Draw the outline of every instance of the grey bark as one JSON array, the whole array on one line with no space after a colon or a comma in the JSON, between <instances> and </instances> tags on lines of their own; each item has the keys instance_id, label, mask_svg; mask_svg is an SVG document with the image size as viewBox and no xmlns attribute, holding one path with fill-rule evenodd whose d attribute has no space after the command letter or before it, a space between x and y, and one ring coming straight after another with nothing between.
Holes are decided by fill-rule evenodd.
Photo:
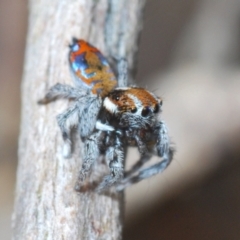
<instances>
[{"instance_id":1,"label":"grey bark","mask_svg":"<svg viewBox=\"0 0 240 240\"><path fill-rule=\"evenodd\" d=\"M130 70L134 67L134 60L137 50L137 41L142 25L142 13L145 1L141 0L124 1L112 0L75 0L71 1L61 0L29 0L29 24L26 48L24 73L22 87L22 113L21 130L19 142L19 160L17 176L15 204L13 219L13 239L105 239L121 239L122 229L123 199L122 194L113 193L108 195L103 195L92 192L77 194L74 190L74 186L81 163L81 144L79 138L75 142L75 147L73 157L65 160L62 156L62 138L56 122L56 115L64 111L69 103L63 99L40 107L36 102L43 97L49 87L58 82L72 84L67 60L68 46L73 36L87 40L99 48L108 57L126 57L129 63ZM94 174L100 176L106 173L107 167L98 161L93 170Z\"/></svg>"}]
</instances>

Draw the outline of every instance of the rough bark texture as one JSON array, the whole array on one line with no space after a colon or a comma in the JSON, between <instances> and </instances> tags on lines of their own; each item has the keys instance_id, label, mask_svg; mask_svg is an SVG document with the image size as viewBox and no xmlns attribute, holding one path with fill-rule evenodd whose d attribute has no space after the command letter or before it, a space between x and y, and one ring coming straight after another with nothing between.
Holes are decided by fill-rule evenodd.
<instances>
[{"instance_id":1,"label":"rough bark texture","mask_svg":"<svg viewBox=\"0 0 240 240\"><path fill-rule=\"evenodd\" d=\"M67 59L68 45L73 37L81 38L89 41L102 50L107 57L120 56L125 56L128 60L131 69L134 65L134 59L137 49L137 41L141 28L142 12L145 0L120 1L116 0L75 0L71 1L61 0L30 0L29 9L29 24L22 89L22 116L21 133L19 143L19 161L17 177L15 207L13 218L13 239L114 239L121 239L122 227L122 212L123 198L122 194L116 194L102 195L91 192L77 194L73 189L81 163L80 152L81 146L79 138L76 142L73 157L69 159L62 158L62 138L55 119L56 115L65 110L69 103L63 99L44 106L37 105L37 101L43 97L49 87L58 82L72 84ZM99 162L93 169L94 174L99 175L106 173L106 166Z\"/></svg>"}]
</instances>

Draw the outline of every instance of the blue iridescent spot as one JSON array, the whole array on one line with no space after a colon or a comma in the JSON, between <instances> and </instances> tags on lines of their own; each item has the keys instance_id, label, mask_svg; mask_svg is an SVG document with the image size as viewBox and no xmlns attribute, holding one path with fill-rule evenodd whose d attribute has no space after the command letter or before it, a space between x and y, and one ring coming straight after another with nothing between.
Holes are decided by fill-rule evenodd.
<instances>
[{"instance_id":1,"label":"blue iridescent spot","mask_svg":"<svg viewBox=\"0 0 240 240\"><path fill-rule=\"evenodd\" d=\"M71 50L74 52L78 51L79 50L79 46L76 42L76 44L74 44L71 46Z\"/></svg>"},{"instance_id":2,"label":"blue iridescent spot","mask_svg":"<svg viewBox=\"0 0 240 240\"><path fill-rule=\"evenodd\" d=\"M88 64L86 60L86 56L85 58L86 53L82 53L84 54L81 54L77 56L76 55L75 61L71 63L71 68L72 68L74 72L76 72L80 71L82 75L83 76L88 79L94 77L96 73L95 72L89 73L88 74L84 71L89 68Z\"/></svg>"}]
</instances>

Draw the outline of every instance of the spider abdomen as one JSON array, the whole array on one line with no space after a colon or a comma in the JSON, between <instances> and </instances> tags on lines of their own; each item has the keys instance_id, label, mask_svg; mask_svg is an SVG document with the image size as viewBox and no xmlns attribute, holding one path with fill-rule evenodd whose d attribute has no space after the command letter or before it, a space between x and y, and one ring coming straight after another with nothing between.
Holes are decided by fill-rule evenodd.
<instances>
[{"instance_id":1,"label":"spider abdomen","mask_svg":"<svg viewBox=\"0 0 240 240\"><path fill-rule=\"evenodd\" d=\"M73 39L73 43L68 47L70 47L69 60L70 66L73 73L74 79L77 86L85 88L91 90L93 94L97 94L103 96L104 96L109 92L116 86L117 82L114 74L109 64L106 59L100 51L96 48L90 44L83 40Z\"/></svg>"}]
</instances>

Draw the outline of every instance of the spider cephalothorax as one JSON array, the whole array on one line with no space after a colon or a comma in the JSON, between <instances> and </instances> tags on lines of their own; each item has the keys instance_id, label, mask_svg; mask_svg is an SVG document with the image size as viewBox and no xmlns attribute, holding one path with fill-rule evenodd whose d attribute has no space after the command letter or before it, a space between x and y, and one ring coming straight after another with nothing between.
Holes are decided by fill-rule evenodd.
<instances>
[{"instance_id":1,"label":"spider cephalothorax","mask_svg":"<svg viewBox=\"0 0 240 240\"><path fill-rule=\"evenodd\" d=\"M73 39L73 42L70 46L69 60L76 87L71 86L58 83L51 88L44 98L39 103L47 103L57 98L65 98L74 99L74 103L64 112L56 117L61 130L64 142L64 148L63 155L68 158L71 154L71 148L70 131L72 127L77 126L80 134L84 142L84 152L82 168L79 175L79 180L76 185L78 190L91 169L92 164L96 161L100 154L104 154L110 169L111 173L103 178L97 189L101 190L116 184L118 191L131 184L152 176L164 170L172 160L174 151L170 144L166 126L159 118L159 114L161 110L162 102L161 98L143 88L132 86L129 87L125 86L127 73L126 62L122 59L120 63L118 82L106 59L99 50L83 40ZM140 160L134 165L130 171L124 172L123 164L125 156L125 150L127 146L137 146L141 155ZM141 169L142 165L152 157L153 153L162 159L157 163L147 168Z\"/></svg>"}]
</instances>

